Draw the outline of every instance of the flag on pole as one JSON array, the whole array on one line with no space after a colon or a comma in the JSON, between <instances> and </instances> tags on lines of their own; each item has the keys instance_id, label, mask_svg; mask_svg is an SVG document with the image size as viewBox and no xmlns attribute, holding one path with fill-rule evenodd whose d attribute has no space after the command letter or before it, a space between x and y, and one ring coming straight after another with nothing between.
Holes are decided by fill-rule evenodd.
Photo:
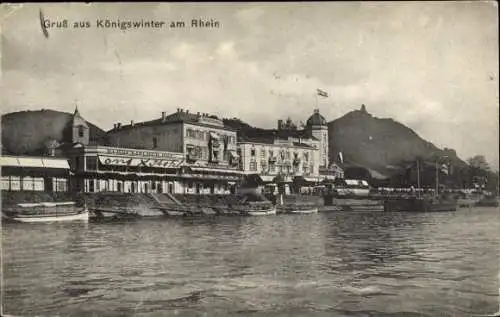
<instances>
[{"instance_id":1,"label":"flag on pole","mask_svg":"<svg viewBox=\"0 0 500 317\"><path fill-rule=\"evenodd\" d=\"M327 98L328 97L328 93L320 89L317 89L317 95L323 97Z\"/></svg>"},{"instance_id":2,"label":"flag on pole","mask_svg":"<svg viewBox=\"0 0 500 317\"><path fill-rule=\"evenodd\" d=\"M339 152L338 155L339 161L342 165L343 163L343 156L342 152Z\"/></svg>"}]
</instances>

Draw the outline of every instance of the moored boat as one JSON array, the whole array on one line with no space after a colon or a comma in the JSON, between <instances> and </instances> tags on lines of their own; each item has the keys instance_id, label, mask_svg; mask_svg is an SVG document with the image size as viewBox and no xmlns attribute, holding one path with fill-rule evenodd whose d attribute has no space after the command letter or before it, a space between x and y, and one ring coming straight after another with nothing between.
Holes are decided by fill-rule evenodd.
<instances>
[{"instance_id":1,"label":"moored boat","mask_svg":"<svg viewBox=\"0 0 500 317\"><path fill-rule=\"evenodd\" d=\"M318 213L318 208L316 207L317 208L300 209L295 209L290 211L289 213L294 214L307 214Z\"/></svg>"},{"instance_id":2,"label":"moored boat","mask_svg":"<svg viewBox=\"0 0 500 317\"><path fill-rule=\"evenodd\" d=\"M233 206L233 210L238 212L243 215L255 216L276 215L276 207L271 204L267 202L247 202L249 203L243 205L237 206Z\"/></svg>"},{"instance_id":3,"label":"moored boat","mask_svg":"<svg viewBox=\"0 0 500 317\"><path fill-rule=\"evenodd\" d=\"M456 200L448 199L436 199L432 198L412 197L408 197L406 198L397 198L387 199L384 203L384 211L389 212L409 211L420 212L433 212L456 211L457 207L457 203Z\"/></svg>"},{"instance_id":4,"label":"moored boat","mask_svg":"<svg viewBox=\"0 0 500 317\"><path fill-rule=\"evenodd\" d=\"M247 211L248 215L253 216L257 216L272 215L276 215L276 208L274 207L271 208L259 210Z\"/></svg>"},{"instance_id":5,"label":"moored boat","mask_svg":"<svg viewBox=\"0 0 500 317\"><path fill-rule=\"evenodd\" d=\"M291 204L293 205L278 205L277 207L277 211L278 213L291 214L307 214L318 213L318 208L317 206L305 205L295 204Z\"/></svg>"},{"instance_id":6,"label":"moored boat","mask_svg":"<svg viewBox=\"0 0 500 317\"><path fill-rule=\"evenodd\" d=\"M500 205L499 202L498 198L493 196L486 196L484 197L475 203L475 206L480 207L497 207Z\"/></svg>"},{"instance_id":7,"label":"moored boat","mask_svg":"<svg viewBox=\"0 0 500 317\"><path fill-rule=\"evenodd\" d=\"M14 207L6 208L2 211L2 217L8 221L29 223L42 222L71 221L88 221L89 217L89 213L87 207L85 206L81 208L77 207L75 202L43 202L41 203L24 203L18 204Z\"/></svg>"}]
</instances>

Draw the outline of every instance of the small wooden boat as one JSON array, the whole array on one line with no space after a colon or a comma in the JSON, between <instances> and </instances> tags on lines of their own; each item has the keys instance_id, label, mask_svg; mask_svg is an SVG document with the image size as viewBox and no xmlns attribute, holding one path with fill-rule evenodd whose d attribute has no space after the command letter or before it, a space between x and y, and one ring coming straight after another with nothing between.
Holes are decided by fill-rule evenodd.
<instances>
[{"instance_id":1,"label":"small wooden boat","mask_svg":"<svg viewBox=\"0 0 500 317\"><path fill-rule=\"evenodd\" d=\"M248 215L253 216L259 216L272 215L276 215L276 209L277 208L273 207L272 208L260 210L247 211Z\"/></svg>"},{"instance_id":2,"label":"small wooden boat","mask_svg":"<svg viewBox=\"0 0 500 317\"><path fill-rule=\"evenodd\" d=\"M417 212L437 212L452 211L456 211L457 207L457 203L455 200L437 199L433 199L412 197L404 198L400 197L398 198L387 199L384 203L384 211L387 212L412 211Z\"/></svg>"},{"instance_id":3,"label":"small wooden boat","mask_svg":"<svg viewBox=\"0 0 500 317\"><path fill-rule=\"evenodd\" d=\"M166 210L162 210L167 214L165 215L172 216L185 216L187 213L187 211L174 210L170 209L164 209Z\"/></svg>"},{"instance_id":4,"label":"small wooden boat","mask_svg":"<svg viewBox=\"0 0 500 317\"><path fill-rule=\"evenodd\" d=\"M294 204L290 205L277 206L278 213L293 214L307 214L318 213L318 208L317 206L305 205L299 205Z\"/></svg>"},{"instance_id":5,"label":"small wooden boat","mask_svg":"<svg viewBox=\"0 0 500 317\"><path fill-rule=\"evenodd\" d=\"M497 197L493 197L489 196L491 197L484 197L475 203L475 206L478 207L498 207L499 205L499 201Z\"/></svg>"},{"instance_id":6,"label":"small wooden boat","mask_svg":"<svg viewBox=\"0 0 500 317\"><path fill-rule=\"evenodd\" d=\"M10 208L5 208L2 212L2 217L8 221L29 223L42 222L69 221L88 221L89 217L89 213L87 207L80 208L76 207L76 202L43 202L41 203L22 203Z\"/></svg>"},{"instance_id":7,"label":"small wooden boat","mask_svg":"<svg viewBox=\"0 0 500 317\"><path fill-rule=\"evenodd\" d=\"M294 209L289 211L289 213L294 214L307 214L318 213L318 208L316 207L317 208L301 209Z\"/></svg>"},{"instance_id":8,"label":"small wooden boat","mask_svg":"<svg viewBox=\"0 0 500 317\"><path fill-rule=\"evenodd\" d=\"M233 210L238 212L243 215L255 216L276 215L276 207L271 204L268 202L248 202L247 204L238 206L234 206Z\"/></svg>"}]
</instances>

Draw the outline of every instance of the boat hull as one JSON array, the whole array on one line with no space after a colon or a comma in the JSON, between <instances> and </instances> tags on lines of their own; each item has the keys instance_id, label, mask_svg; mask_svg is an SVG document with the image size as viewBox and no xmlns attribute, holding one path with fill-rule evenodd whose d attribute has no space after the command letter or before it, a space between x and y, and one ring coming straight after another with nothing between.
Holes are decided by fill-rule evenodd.
<instances>
[{"instance_id":1,"label":"boat hull","mask_svg":"<svg viewBox=\"0 0 500 317\"><path fill-rule=\"evenodd\" d=\"M291 210L286 213L295 214L309 214L318 213L318 208L312 208L310 209L305 209Z\"/></svg>"},{"instance_id":2,"label":"boat hull","mask_svg":"<svg viewBox=\"0 0 500 317\"><path fill-rule=\"evenodd\" d=\"M384 212L402 212L406 211L413 212L437 212L456 211L457 207L457 201L434 201L423 199L408 198L410 199L400 199L386 200L384 204Z\"/></svg>"},{"instance_id":3,"label":"boat hull","mask_svg":"<svg viewBox=\"0 0 500 317\"><path fill-rule=\"evenodd\" d=\"M475 205L477 207L499 207L500 204L499 203L498 199L481 199L483 200L479 200Z\"/></svg>"},{"instance_id":4,"label":"boat hull","mask_svg":"<svg viewBox=\"0 0 500 317\"><path fill-rule=\"evenodd\" d=\"M271 208L273 209L265 210L253 211L249 211L246 213L250 216L261 216L272 215L276 215L276 208Z\"/></svg>"},{"instance_id":5,"label":"boat hull","mask_svg":"<svg viewBox=\"0 0 500 317\"><path fill-rule=\"evenodd\" d=\"M33 223L50 222L73 221L88 221L89 217L89 212L86 210L76 214L58 215L28 216L19 215L17 216L13 215L9 215L2 213L3 218L8 221L26 223Z\"/></svg>"}]
</instances>

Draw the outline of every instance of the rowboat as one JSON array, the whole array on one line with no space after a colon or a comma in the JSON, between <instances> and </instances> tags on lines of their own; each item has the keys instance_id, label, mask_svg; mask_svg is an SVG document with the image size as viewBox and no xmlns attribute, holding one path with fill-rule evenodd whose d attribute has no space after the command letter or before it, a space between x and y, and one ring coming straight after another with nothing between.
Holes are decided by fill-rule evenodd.
<instances>
[{"instance_id":1,"label":"rowboat","mask_svg":"<svg viewBox=\"0 0 500 317\"><path fill-rule=\"evenodd\" d=\"M251 216L259 216L272 215L276 215L276 209L277 208L273 207L272 208L260 210L257 210L247 211L247 214Z\"/></svg>"},{"instance_id":2,"label":"rowboat","mask_svg":"<svg viewBox=\"0 0 500 317\"><path fill-rule=\"evenodd\" d=\"M87 207L80 208L76 207L76 202L44 202L40 203L22 203L10 208L5 208L2 212L2 218L8 221L28 223L70 221L88 221L89 217L89 213Z\"/></svg>"},{"instance_id":3,"label":"rowboat","mask_svg":"<svg viewBox=\"0 0 500 317\"><path fill-rule=\"evenodd\" d=\"M290 210L289 213L294 214L307 214L318 213L318 208L316 207L317 208L302 209L298 209Z\"/></svg>"},{"instance_id":4,"label":"rowboat","mask_svg":"<svg viewBox=\"0 0 500 317\"><path fill-rule=\"evenodd\" d=\"M305 205L300 205L292 204L290 205L281 205L283 206L278 205L277 207L278 213L289 214L307 214L318 213L318 208L317 206Z\"/></svg>"},{"instance_id":5,"label":"rowboat","mask_svg":"<svg viewBox=\"0 0 500 317\"><path fill-rule=\"evenodd\" d=\"M232 209L237 212L238 212L243 215L255 216L276 215L276 207L272 205L268 202L247 202L249 203L243 205L237 206L232 206Z\"/></svg>"},{"instance_id":6,"label":"rowboat","mask_svg":"<svg viewBox=\"0 0 500 317\"><path fill-rule=\"evenodd\" d=\"M411 198L396 198L386 199L384 203L384 211L387 212L413 211L416 212L437 212L452 211L456 211L457 207L457 202L454 200L439 199L410 197Z\"/></svg>"}]
</instances>

